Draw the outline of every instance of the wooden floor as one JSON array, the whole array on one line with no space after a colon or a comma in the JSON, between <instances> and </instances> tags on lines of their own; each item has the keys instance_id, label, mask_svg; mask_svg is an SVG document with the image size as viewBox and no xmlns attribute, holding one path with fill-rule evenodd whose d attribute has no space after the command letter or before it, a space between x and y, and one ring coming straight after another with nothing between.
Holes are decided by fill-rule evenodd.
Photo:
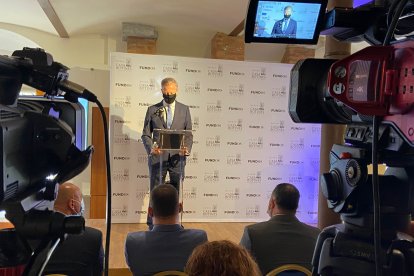
<instances>
[{"instance_id":1,"label":"wooden floor","mask_svg":"<svg viewBox=\"0 0 414 276\"><path fill-rule=\"evenodd\" d=\"M124 247L126 236L129 232L144 231L148 229L147 224L134 224L112 224L111 230L110 253L109 261L110 275L115 275L120 276L127 275L131 275L126 264L124 254ZM208 236L209 241L226 239L234 242L239 243L241 237L245 226L253 223L229 223L183 223L183 226L188 229L202 229L206 231ZM99 219L89 219L86 224L91 227L101 230L105 238L106 229L105 220Z\"/></svg>"}]
</instances>

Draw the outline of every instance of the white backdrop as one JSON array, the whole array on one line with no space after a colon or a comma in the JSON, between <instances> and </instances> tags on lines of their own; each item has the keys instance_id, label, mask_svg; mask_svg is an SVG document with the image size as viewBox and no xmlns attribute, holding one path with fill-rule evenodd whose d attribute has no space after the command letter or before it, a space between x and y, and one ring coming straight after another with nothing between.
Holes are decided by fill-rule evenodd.
<instances>
[{"instance_id":1,"label":"white backdrop","mask_svg":"<svg viewBox=\"0 0 414 276\"><path fill-rule=\"evenodd\" d=\"M291 121L287 110L288 100L290 65L284 64L230 61L182 57L111 53L110 129L112 160L112 214L114 222L145 222L149 197L149 179L146 153L140 138L147 107L161 101L160 82L165 77L174 77L179 84L178 101L190 106L194 132L194 142L191 156L187 160L183 193L184 199L184 212L183 221L260 221L268 218L266 211L271 192L278 183L289 182L297 186L301 194L298 218L309 223L316 223L320 138L320 125L296 124Z\"/></svg>"}]
</instances>

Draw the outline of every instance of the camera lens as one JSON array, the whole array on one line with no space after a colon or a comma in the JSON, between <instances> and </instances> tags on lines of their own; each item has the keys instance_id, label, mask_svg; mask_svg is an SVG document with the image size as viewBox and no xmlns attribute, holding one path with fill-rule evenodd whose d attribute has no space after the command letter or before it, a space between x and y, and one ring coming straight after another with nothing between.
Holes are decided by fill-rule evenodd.
<instances>
[{"instance_id":1,"label":"camera lens","mask_svg":"<svg viewBox=\"0 0 414 276\"><path fill-rule=\"evenodd\" d=\"M352 115L356 114L355 112L337 100L332 97L329 93L327 85L327 80L330 67L337 60L327 59L304 59L295 64L291 71L291 78L289 100L289 113L293 121L299 123L324 123L347 124L352 123ZM338 89L343 88L339 85Z\"/></svg>"}]
</instances>

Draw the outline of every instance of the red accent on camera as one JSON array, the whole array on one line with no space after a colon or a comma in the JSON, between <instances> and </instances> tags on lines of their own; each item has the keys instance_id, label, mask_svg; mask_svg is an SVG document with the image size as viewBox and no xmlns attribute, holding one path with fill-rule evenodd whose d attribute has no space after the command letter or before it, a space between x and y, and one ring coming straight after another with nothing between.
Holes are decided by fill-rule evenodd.
<instances>
[{"instance_id":1,"label":"red accent on camera","mask_svg":"<svg viewBox=\"0 0 414 276\"><path fill-rule=\"evenodd\" d=\"M395 124L410 144L414 147L414 51L414 40L408 40L388 46L370 46L346 58L334 63L329 71L328 84L330 95L356 111L360 114L367 115L375 115L383 117L383 121Z\"/></svg>"}]
</instances>

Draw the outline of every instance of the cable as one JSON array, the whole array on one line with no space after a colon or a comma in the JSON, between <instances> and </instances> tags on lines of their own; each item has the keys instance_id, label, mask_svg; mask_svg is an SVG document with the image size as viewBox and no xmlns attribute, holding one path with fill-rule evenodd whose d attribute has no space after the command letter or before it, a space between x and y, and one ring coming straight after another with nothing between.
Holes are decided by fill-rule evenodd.
<instances>
[{"instance_id":1,"label":"cable","mask_svg":"<svg viewBox=\"0 0 414 276\"><path fill-rule=\"evenodd\" d=\"M104 130L105 148L106 166L107 188L107 199L106 222L106 229L105 252L105 264L104 266L105 276L108 276L109 270L109 254L110 246L111 224L111 198L112 194L111 189L111 176L110 163L109 146L108 129L108 125L105 111L101 103L96 98L96 104L98 105L102 118Z\"/></svg>"},{"instance_id":2,"label":"cable","mask_svg":"<svg viewBox=\"0 0 414 276\"><path fill-rule=\"evenodd\" d=\"M401 2L397 2L399 1L397 0L394 1L398 3L398 6L397 6L394 14L388 29L382 45L385 46L389 45L392 37L393 37L399 18L401 15L403 11L408 0L401 0ZM387 23L388 21L388 17L390 13L390 10L389 13L387 16ZM392 5L390 8L391 9Z\"/></svg>"},{"instance_id":3,"label":"cable","mask_svg":"<svg viewBox=\"0 0 414 276\"><path fill-rule=\"evenodd\" d=\"M379 126L381 118L378 116L374 116L373 119L372 157L372 165L373 169L372 180L372 189L374 216L374 242L375 264L375 270L377 276L382 276L381 239L381 209L378 170L378 148ZM394 35L395 29L399 19L400 15L401 15L408 0L402 0L399 2L395 0L395 4L393 3L390 8L387 17L387 25L389 21L390 15L395 8L392 19L383 42L383 46L386 46L390 44L391 39Z\"/></svg>"},{"instance_id":4,"label":"cable","mask_svg":"<svg viewBox=\"0 0 414 276\"><path fill-rule=\"evenodd\" d=\"M57 238L56 241L52 242L51 248L49 249L47 253L46 258L39 272L39 275L43 275L43 272L52 255L56 248L59 244L61 241L61 239L59 238Z\"/></svg>"},{"instance_id":5,"label":"cable","mask_svg":"<svg viewBox=\"0 0 414 276\"><path fill-rule=\"evenodd\" d=\"M180 175L179 186L179 190L181 194L181 202L182 208L180 216L180 225L182 226L183 221L184 205L184 201L183 203L184 198L183 193L184 195L183 183L184 185L184 171L183 167L184 157L183 155L180 155Z\"/></svg>"},{"instance_id":6,"label":"cable","mask_svg":"<svg viewBox=\"0 0 414 276\"><path fill-rule=\"evenodd\" d=\"M373 116L373 127L372 150L372 165L373 169L372 180L373 199L374 217L374 242L375 262L376 276L382 276L381 244L381 235L380 204L379 182L378 173L378 148L377 150L378 144L379 128L380 116Z\"/></svg>"},{"instance_id":7,"label":"cable","mask_svg":"<svg viewBox=\"0 0 414 276\"><path fill-rule=\"evenodd\" d=\"M30 257L28 262L25 266L22 276L24 276L41 275L36 271L32 271L38 264L38 260L39 256L42 256L42 252L46 249L48 245L51 240L49 239L44 239L40 241L40 242L32 253L31 257ZM39 268L39 271L43 269L43 265L46 263L42 263L42 266L40 270Z\"/></svg>"},{"instance_id":8,"label":"cable","mask_svg":"<svg viewBox=\"0 0 414 276\"><path fill-rule=\"evenodd\" d=\"M394 13L394 11L396 7L399 2L396 0L394 0L391 4L388 11L387 15L386 20L387 27L390 27L390 22L392 17Z\"/></svg>"},{"instance_id":9,"label":"cable","mask_svg":"<svg viewBox=\"0 0 414 276\"><path fill-rule=\"evenodd\" d=\"M104 130L105 152L106 166L107 188L107 193L106 197L107 201L106 220L106 232L104 269L105 273L105 276L108 276L109 270L109 257L110 245L111 223L111 199L112 195L111 188L111 180L110 157L109 150L108 125L106 116L105 111L101 103L93 93L82 86L76 83L72 82L68 80L62 80L58 85L61 90L65 91L64 98L69 101L73 102L77 102L79 97L83 98L91 102L96 103L100 111L102 119Z\"/></svg>"}]
</instances>

